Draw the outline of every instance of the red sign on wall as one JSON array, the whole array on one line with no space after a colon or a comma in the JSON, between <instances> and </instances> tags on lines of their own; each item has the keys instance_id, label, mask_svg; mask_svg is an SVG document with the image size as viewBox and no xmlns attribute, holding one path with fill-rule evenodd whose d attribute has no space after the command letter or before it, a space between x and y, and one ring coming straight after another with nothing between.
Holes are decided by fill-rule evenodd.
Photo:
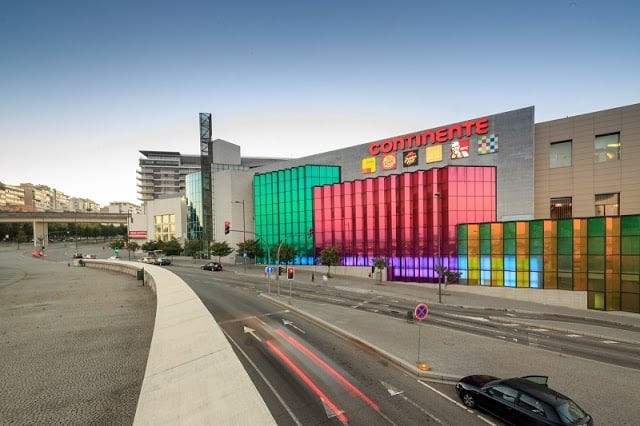
<instances>
[{"instance_id":1,"label":"red sign on wall","mask_svg":"<svg viewBox=\"0 0 640 426\"><path fill-rule=\"evenodd\" d=\"M147 237L147 232L146 230L142 231L136 231L132 230L128 232L129 239L146 239Z\"/></svg>"}]
</instances>

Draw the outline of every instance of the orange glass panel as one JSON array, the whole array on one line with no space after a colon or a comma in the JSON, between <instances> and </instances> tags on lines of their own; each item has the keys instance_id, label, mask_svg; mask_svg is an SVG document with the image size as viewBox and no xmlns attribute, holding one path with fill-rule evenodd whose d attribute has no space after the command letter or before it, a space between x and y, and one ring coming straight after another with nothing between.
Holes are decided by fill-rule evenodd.
<instances>
[{"instance_id":1,"label":"orange glass panel","mask_svg":"<svg viewBox=\"0 0 640 426\"><path fill-rule=\"evenodd\" d=\"M557 276L555 272L548 272L545 268L544 277L544 288L547 289L557 289Z\"/></svg>"},{"instance_id":2,"label":"orange glass panel","mask_svg":"<svg viewBox=\"0 0 640 426\"><path fill-rule=\"evenodd\" d=\"M585 271L585 273L579 272L581 273L575 273L574 271L573 278L574 276L573 289L575 291L587 291L587 275Z\"/></svg>"},{"instance_id":3,"label":"orange glass panel","mask_svg":"<svg viewBox=\"0 0 640 426\"><path fill-rule=\"evenodd\" d=\"M517 222L516 225L516 238L519 239L528 239L529 237L529 223L527 222Z\"/></svg>"}]
</instances>

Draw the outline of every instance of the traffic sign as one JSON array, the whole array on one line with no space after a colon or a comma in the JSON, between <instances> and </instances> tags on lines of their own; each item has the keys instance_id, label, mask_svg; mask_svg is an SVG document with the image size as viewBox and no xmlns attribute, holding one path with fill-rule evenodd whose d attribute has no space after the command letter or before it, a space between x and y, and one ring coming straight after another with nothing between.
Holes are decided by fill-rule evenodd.
<instances>
[{"instance_id":1,"label":"traffic sign","mask_svg":"<svg viewBox=\"0 0 640 426\"><path fill-rule=\"evenodd\" d=\"M427 305L422 303L416 306L414 312L414 317L419 320L422 320L428 316L429 310Z\"/></svg>"},{"instance_id":2,"label":"traffic sign","mask_svg":"<svg viewBox=\"0 0 640 426\"><path fill-rule=\"evenodd\" d=\"M265 267L265 272L270 275L271 274L275 271L274 270L272 266L269 266Z\"/></svg>"}]
</instances>

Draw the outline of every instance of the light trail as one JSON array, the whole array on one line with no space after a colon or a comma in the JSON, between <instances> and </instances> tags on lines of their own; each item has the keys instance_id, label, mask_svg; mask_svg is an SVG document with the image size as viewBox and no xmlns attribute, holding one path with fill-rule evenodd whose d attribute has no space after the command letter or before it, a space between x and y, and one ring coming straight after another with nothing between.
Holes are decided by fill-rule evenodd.
<instances>
[{"instance_id":1,"label":"light trail","mask_svg":"<svg viewBox=\"0 0 640 426\"><path fill-rule=\"evenodd\" d=\"M278 348L274 344L270 339L266 343L267 347L275 354L301 379L306 383L313 392L333 411L343 424L348 424L348 419L344 414L313 381Z\"/></svg>"},{"instance_id":2,"label":"light trail","mask_svg":"<svg viewBox=\"0 0 640 426\"><path fill-rule=\"evenodd\" d=\"M375 410L379 412L380 410L379 406L342 375L302 344L282 330L276 330L275 332L284 338L295 347L306 355L327 372L335 378L346 388L359 397Z\"/></svg>"}]
</instances>

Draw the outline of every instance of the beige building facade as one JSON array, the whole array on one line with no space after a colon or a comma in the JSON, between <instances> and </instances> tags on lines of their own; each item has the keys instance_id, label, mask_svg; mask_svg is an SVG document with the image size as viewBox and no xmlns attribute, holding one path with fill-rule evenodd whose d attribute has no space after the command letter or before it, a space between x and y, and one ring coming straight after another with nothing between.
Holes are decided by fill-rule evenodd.
<instances>
[{"instance_id":1,"label":"beige building facade","mask_svg":"<svg viewBox=\"0 0 640 426\"><path fill-rule=\"evenodd\" d=\"M536 219L627 215L640 213L640 104L626 106L535 124L535 215Z\"/></svg>"}]
</instances>

